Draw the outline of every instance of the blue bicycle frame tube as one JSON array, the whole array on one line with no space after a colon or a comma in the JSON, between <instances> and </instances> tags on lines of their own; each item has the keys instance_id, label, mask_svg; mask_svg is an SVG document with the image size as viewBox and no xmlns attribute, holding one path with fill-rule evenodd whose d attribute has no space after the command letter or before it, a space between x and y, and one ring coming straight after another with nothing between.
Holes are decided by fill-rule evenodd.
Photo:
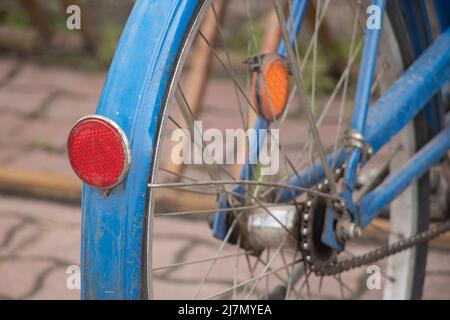
<instances>
[{"instance_id":1,"label":"blue bicycle frame tube","mask_svg":"<svg viewBox=\"0 0 450 320\"><path fill-rule=\"evenodd\" d=\"M397 172L374 190L366 195L360 202L359 211L359 215L361 219L360 225L363 227L367 226L377 215L383 209L414 181L426 172L428 168L437 162L450 148L450 125L436 136L423 148L410 159L401 170Z\"/></svg>"},{"instance_id":2,"label":"blue bicycle frame tube","mask_svg":"<svg viewBox=\"0 0 450 320\"><path fill-rule=\"evenodd\" d=\"M295 45L295 39L299 36L301 26L310 0L294 0L292 3L292 8L290 17L288 18L287 25L290 35L291 46L294 47ZM281 41L278 50L278 54L285 57L287 56L286 49L284 41Z\"/></svg>"},{"instance_id":3,"label":"blue bicycle frame tube","mask_svg":"<svg viewBox=\"0 0 450 320\"><path fill-rule=\"evenodd\" d=\"M412 35L411 40L412 49L416 57L423 53L433 41L432 37L431 24L428 18L422 19L420 18L421 12L427 13L427 8L425 0L416 0L420 7L419 11L412 8L411 3L410 5L411 0L396 0L401 9L402 14L405 22L405 26L410 34ZM438 96L434 96L428 103L423 112L428 126L429 126L433 135L437 134L443 127L443 114ZM443 31L447 28L441 30Z\"/></svg>"},{"instance_id":4,"label":"blue bicycle frame tube","mask_svg":"<svg viewBox=\"0 0 450 320\"><path fill-rule=\"evenodd\" d=\"M386 0L373 0L371 4L377 6L380 10L380 27L378 28L368 29L366 34L363 54L359 74L356 92L354 111L351 125L351 129L364 135L367 117L367 113L369 108L369 102L371 98L371 89L373 81L377 58L378 58L379 45L382 31L381 26L382 26L386 3ZM361 159L362 151L360 148L355 148L350 154L348 161L344 179L345 183L345 192L352 192L356 181L356 171Z\"/></svg>"},{"instance_id":5,"label":"blue bicycle frame tube","mask_svg":"<svg viewBox=\"0 0 450 320\"><path fill-rule=\"evenodd\" d=\"M433 44L383 95L369 110L366 131L366 140L376 152L385 144L409 122L413 119L424 106L450 77L450 27L444 33L437 38Z\"/></svg>"},{"instance_id":6,"label":"blue bicycle frame tube","mask_svg":"<svg viewBox=\"0 0 450 320\"><path fill-rule=\"evenodd\" d=\"M450 77L450 27L446 32L441 35L433 44L378 100L369 110L367 117L366 132L365 137L375 153L384 145L408 123L413 119L439 89ZM293 185L300 187L309 187L301 182L307 180L302 178L307 176L312 168L307 168L300 172L301 180L294 176L288 181ZM283 202L287 202L292 200L292 192L281 189ZM318 162L316 169L318 173L323 173L322 165ZM344 160L343 151L340 151L338 159L338 163ZM329 162L331 159L332 155L328 155Z\"/></svg>"},{"instance_id":7,"label":"blue bicycle frame tube","mask_svg":"<svg viewBox=\"0 0 450 320\"><path fill-rule=\"evenodd\" d=\"M287 183L296 186L305 188L314 186L325 178L325 171L319 159L315 164L312 164L298 173L298 177L296 174L290 178ZM276 189L273 191L275 195L274 198L278 198L278 202L282 203L286 203L293 200L293 195L298 196L303 192L297 191L293 194L292 190L284 188L285 189ZM334 164L338 167L344 165L346 153L345 149L341 149L341 150L337 152L336 162L333 154L327 155L327 161L330 167Z\"/></svg>"},{"instance_id":8,"label":"blue bicycle frame tube","mask_svg":"<svg viewBox=\"0 0 450 320\"><path fill-rule=\"evenodd\" d=\"M435 42L416 62L386 93L369 111L369 120L367 130L367 141L371 144L375 151L378 150L406 125L419 112L421 108L440 88L450 77L450 28L448 28ZM366 225L375 217L378 212L392 201L398 193L395 188L404 188L415 179L419 177L430 166L446 153L449 148L450 136L448 127L429 143L406 164L394 177L389 179L386 183L377 188L376 192L370 194L361 200L360 212L362 225ZM390 117L381 120L383 114L389 113Z\"/></svg>"},{"instance_id":9,"label":"blue bicycle frame tube","mask_svg":"<svg viewBox=\"0 0 450 320\"><path fill-rule=\"evenodd\" d=\"M369 110L367 118L366 135L366 140L376 152L406 125L410 122L450 77L450 27L433 44L383 95ZM403 190L412 182L419 177L433 164L446 153L449 148L450 139L449 128L440 134L430 142L418 153L398 172L384 184L362 199L358 208L354 208L350 191L343 193L352 214L358 214L358 219L354 219L363 227L371 222L382 209L386 206ZM327 214L327 223L322 237L322 241L340 251L342 246L336 243L332 221L328 221L331 216ZM292 197L292 193L283 190L283 201L289 201ZM302 186L299 180L294 178L290 181L298 186ZM309 169L301 174L307 176Z\"/></svg>"},{"instance_id":10,"label":"blue bicycle frame tube","mask_svg":"<svg viewBox=\"0 0 450 320\"><path fill-rule=\"evenodd\" d=\"M440 36L430 48L388 90L369 111L366 132L366 139L376 152L414 118L450 76L450 29ZM355 222L362 226L366 226L386 206L403 190L412 182L423 174L429 166L433 164L447 152L449 146L444 141L450 138L448 133L440 136L430 143L418 153L399 171L375 192L362 199L359 208L355 207L352 198L352 193L346 190L341 194L347 203L347 207ZM322 238L323 242L339 251L344 248L336 241L333 225L335 215L331 211L326 217Z\"/></svg>"}]
</instances>

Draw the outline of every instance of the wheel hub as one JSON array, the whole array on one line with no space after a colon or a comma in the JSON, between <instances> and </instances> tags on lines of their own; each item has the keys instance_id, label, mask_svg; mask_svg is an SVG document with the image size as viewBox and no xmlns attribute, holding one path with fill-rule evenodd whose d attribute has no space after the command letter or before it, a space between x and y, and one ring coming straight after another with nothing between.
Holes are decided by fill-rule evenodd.
<instances>
[{"instance_id":1,"label":"wheel hub","mask_svg":"<svg viewBox=\"0 0 450 320\"><path fill-rule=\"evenodd\" d=\"M241 246L251 250L258 254L266 248L277 248L283 244L283 247L294 248L298 245L300 237L299 230L299 213L295 205L278 205L276 206L267 206L249 210L240 226L240 233L242 237Z\"/></svg>"}]
</instances>

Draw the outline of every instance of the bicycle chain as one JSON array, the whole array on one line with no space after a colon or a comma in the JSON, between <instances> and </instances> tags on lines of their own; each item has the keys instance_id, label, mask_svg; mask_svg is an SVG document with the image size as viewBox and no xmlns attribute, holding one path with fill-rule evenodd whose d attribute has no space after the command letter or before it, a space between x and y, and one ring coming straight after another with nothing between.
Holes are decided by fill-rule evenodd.
<instances>
[{"instance_id":1,"label":"bicycle chain","mask_svg":"<svg viewBox=\"0 0 450 320\"><path fill-rule=\"evenodd\" d=\"M328 276L333 275L369 264L417 245L430 240L450 230L450 220L439 224L426 231L388 245L379 248L362 255L353 258L342 260L333 265L322 267L314 270L316 273L323 276Z\"/></svg>"},{"instance_id":2,"label":"bicycle chain","mask_svg":"<svg viewBox=\"0 0 450 320\"><path fill-rule=\"evenodd\" d=\"M323 276L329 276L334 275L369 264L405 250L432 239L450 230L450 219L433 227L428 230L398 241L378 248L362 255L338 261L334 260L324 264L323 262L313 259L314 255L310 248L314 248L313 235L313 230L314 210L319 199L316 195L309 194L305 203L301 217L300 229L303 239L300 247L305 265L309 267L316 275ZM326 178L323 183L319 184L316 188L322 192L329 192ZM345 168L336 169L336 175L335 180L338 181L342 178ZM336 210L342 216L344 212Z\"/></svg>"}]
</instances>

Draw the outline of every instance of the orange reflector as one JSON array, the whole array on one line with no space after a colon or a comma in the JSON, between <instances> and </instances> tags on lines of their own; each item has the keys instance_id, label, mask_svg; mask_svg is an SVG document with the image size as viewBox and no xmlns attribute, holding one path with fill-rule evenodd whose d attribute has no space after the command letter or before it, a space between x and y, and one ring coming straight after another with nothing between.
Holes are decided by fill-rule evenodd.
<instances>
[{"instance_id":1,"label":"orange reflector","mask_svg":"<svg viewBox=\"0 0 450 320\"><path fill-rule=\"evenodd\" d=\"M259 62L259 67L255 69L252 81L252 92L253 102L256 108L255 112L262 118L268 121L277 120L282 114L287 104L289 93L289 70L285 59L275 54L270 54L268 55L264 55L254 58L253 63Z\"/></svg>"}]
</instances>

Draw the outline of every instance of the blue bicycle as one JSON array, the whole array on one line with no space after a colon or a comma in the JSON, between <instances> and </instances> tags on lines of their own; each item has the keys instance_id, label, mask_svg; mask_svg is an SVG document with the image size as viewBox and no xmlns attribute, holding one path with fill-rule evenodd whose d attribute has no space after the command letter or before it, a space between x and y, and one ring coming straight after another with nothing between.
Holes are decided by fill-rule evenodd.
<instances>
[{"instance_id":1,"label":"blue bicycle","mask_svg":"<svg viewBox=\"0 0 450 320\"><path fill-rule=\"evenodd\" d=\"M432 29L425 0L330 1L286 0L250 1L177 0L137 1L118 45L95 115L86 116L76 123L69 136L68 149L71 165L84 183L82 212L82 299L208 298L254 299L355 298L355 289L345 278L362 267L379 272L381 280L367 296L391 299L420 299L425 277L428 242L450 230L450 221L446 215L430 218L430 187L428 173L432 166L440 165L448 173L450 141L447 82L450 78L450 3L445 0L433 1L437 25ZM202 100L189 93L197 85ZM278 40L271 47L268 34ZM235 12L229 20L224 13Z\"/></svg>"}]
</instances>

